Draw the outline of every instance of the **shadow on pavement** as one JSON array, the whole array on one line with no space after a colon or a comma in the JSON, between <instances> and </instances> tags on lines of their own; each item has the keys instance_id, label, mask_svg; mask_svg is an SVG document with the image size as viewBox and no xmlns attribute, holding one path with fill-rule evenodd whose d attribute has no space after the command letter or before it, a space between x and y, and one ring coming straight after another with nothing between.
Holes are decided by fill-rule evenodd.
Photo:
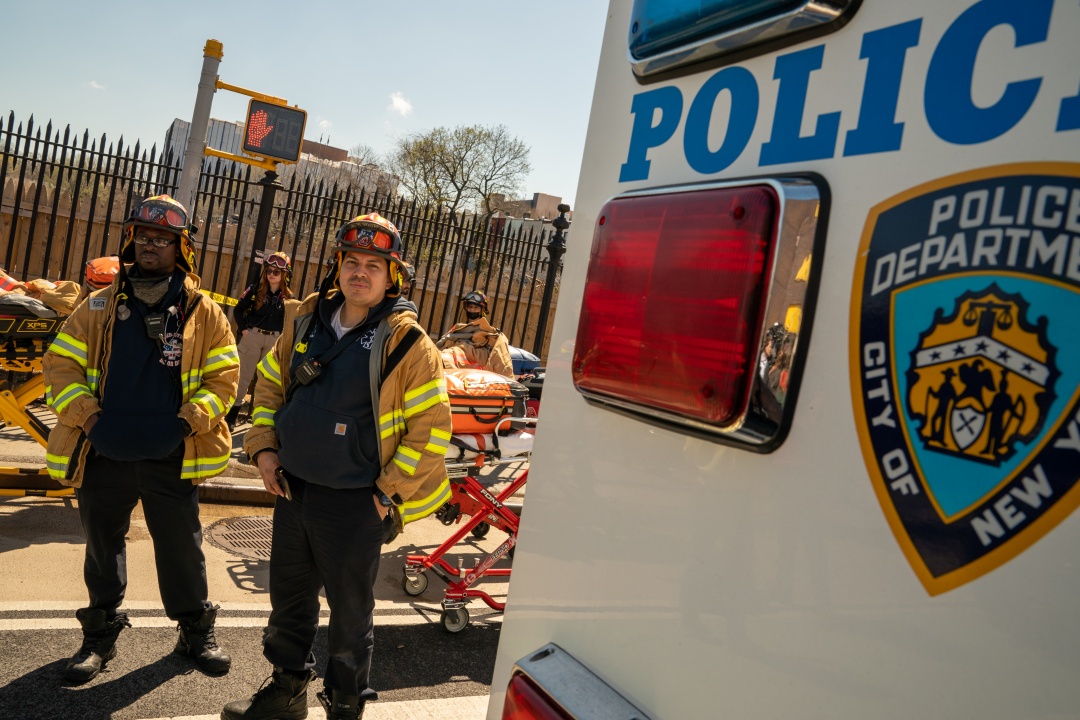
<instances>
[{"instance_id":1,"label":"shadow on pavement","mask_svg":"<svg viewBox=\"0 0 1080 720\"><path fill-rule=\"evenodd\" d=\"M131 672L101 682L108 673L104 672L88 684L81 686L64 685L63 674L67 659L54 661L17 678L0 690L0 717L27 720L66 718L78 718L86 720L110 718L115 713L128 707L179 675L193 673L190 661L171 654Z\"/></svg>"},{"instance_id":2,"label":"shadow on pavement","mask_svg":"<svg viewBox=\"0 0 1080 720\"><path fill-rule=\"evenodd\" d=\"M48 498L15 498L0 498L0 520L3 524L3 536L0 540L0 552L25 548L37 544L61 542L82 545L85 540L74 497Z\"/></svg>"},{"instance_id":3,"label":"shadow on pavement","mask_svg":"<svg viewBox=\"0 0 1080 720\"><path fill-rule=\"evenodd\" d=\"M269 562L265 561L242 558L236 558L228 562L226 570L236 587L244 591L256 594L268 595L269 571Z\"/></svg>"}]
</instances>

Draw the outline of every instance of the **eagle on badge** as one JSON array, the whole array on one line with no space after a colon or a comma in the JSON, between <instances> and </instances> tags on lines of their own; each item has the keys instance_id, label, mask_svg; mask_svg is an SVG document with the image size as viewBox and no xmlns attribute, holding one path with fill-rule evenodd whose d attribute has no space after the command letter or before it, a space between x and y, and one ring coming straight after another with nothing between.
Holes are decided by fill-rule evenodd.
<instances>
[{"instance_id":1,"label":"eagle on badge","mask_svg":"<svg viewBox=\"0 0 1080 720\"><path fill-rule=\"evenodd\" d=\"M907 375L909 391L906 400L908 412L918 425L917 435L926 449L997 466L1014 455L1017 443L1032 441L1039 434L1055 395L1054 384L1060 374L1054 362L1056 350L1047 339L1048 317L1040 315L1034 324L1028 320L1029 304L1021 295L1003 292L995 283L983 290L966 292L956 299L952 314L945 317L944 308L938 308L928 329L920 334L917 346L911 352Z\"/></svg>"}]
</instances>

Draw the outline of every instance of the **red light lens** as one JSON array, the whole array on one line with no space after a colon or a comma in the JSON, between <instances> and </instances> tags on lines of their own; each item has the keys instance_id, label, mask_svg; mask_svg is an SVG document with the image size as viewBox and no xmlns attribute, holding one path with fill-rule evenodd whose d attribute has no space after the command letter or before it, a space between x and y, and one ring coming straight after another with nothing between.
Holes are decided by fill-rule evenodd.
<instances>
[{"instance_id":1,"label":"red light lens","mask_svg":"<svg viewBox=\"0 0 1080 720\"><path fill-rule=\"evenodd\" d=\"M607 203L598 215L607 219L596 227L575 348L573 378L578 390L630 402L645 409L659 409L721 427L738 418L746 407L755 362L779 198L770 186L754 186L619 198Z\"/></svg>"},{"instance_id":2,"label":"red light lens","mask_svg":"<svg viewBox=\"0 0 1080 720\"><path fill-rule=\"evenodd\" d=\"M570 716L562 711L546 693L538 687L526 676L518 672L513 675L509 684L505 698L502 719L507 720L573 720Z\"/></svg>"}]
</instances>

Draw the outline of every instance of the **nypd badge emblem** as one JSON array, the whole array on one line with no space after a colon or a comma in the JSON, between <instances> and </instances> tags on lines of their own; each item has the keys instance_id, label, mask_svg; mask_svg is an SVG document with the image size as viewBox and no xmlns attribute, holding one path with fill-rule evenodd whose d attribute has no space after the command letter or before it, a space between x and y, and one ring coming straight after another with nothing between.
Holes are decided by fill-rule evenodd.
<instances>
[{"instance_id":1,"label":"nypd badge emblem","mask_svg":"<svg viewBox=\"0 0 1080 720\"><path fill-rule=\"evenodd\" d=\"M864 231L854 278L851 321L851 376L855 415L864 457L877 495L893 531L920 580L931 595L947 591L998 568L1047 533L1080 505L1080 333L1076 332L1080 308L1080 164L1044 163L989 168L946 178L910 190L872 209Z\"/></svg>"}]
</instances>

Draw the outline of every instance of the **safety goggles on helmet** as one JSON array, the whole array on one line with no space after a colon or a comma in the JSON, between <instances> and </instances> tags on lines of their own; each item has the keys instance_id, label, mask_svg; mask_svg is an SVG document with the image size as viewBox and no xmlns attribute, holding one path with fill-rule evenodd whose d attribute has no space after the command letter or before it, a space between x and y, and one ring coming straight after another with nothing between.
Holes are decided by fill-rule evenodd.
<instances>
[{"instance_id":1,"label":"safety goggles on helmet","mask_svg":"<svg viewBox=\"0 0 1080 720\"><path fill-rule=\"evenodd\" d=\"M276 268L284 271L288 269L289 265L288 257L281 253L274 253L266 258L265 262L268 268Z\"/></svg>"},{"instance_id":2,"label":"safety goggles on helmet","mask_svg":"<svg viewBox=\"0 0 1080 720\"><path fill-rule=\"evenodd\" d=\"M474 304L486 308L487 304L487 298L485 294L478 291L473 291L466 294L463 298L463 304Z\"/></svg>"},{"instance_id":3,"label":"safety goggles on helmet","mask_svg":"<svg viewBox=\"0 0 1080 720\"><path fill-rule=\"evenodd\" d=\"M142 203L135 212L135 219L148 224L159 225L181 232L187 230L189 225L186 211L177 203L159 198L150 198Z\"/></svg>"},{"instance_id":4,"label":"safety goggles on helmet","mask_svg":"<svg viewBox=\"0 0 1080 720\"><path fill-rule=\"evenodd\" d=\"M365 249L373 247L385 251L393 251L396 239L386 232L367 226L356 227L351 223L340 233L339 242L342 246Z\"/></svg>"}]
</instances>

